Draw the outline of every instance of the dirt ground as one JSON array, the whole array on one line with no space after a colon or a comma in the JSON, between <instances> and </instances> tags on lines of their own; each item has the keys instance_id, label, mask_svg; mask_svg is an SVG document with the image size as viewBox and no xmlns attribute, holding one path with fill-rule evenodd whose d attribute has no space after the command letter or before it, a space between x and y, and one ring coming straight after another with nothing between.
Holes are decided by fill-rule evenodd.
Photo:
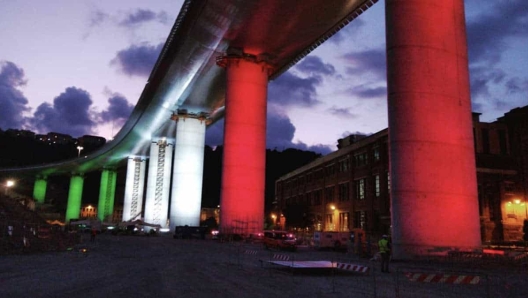
<instances>
[{"instance_id":1,"label":"dirt ground","mask_svg":"<svg viewBox=\"0 0 528 298\"><path fill-rule=\"evenodd\" d=\"M172 239L171 235L159 236L116 236L103 234L98 236L95 242L90 242L87 235L83 243L66 252L56 252L22 255L0 256L0 297L192 297L228 297L232 298L253 297L398 297L478 297L527 297L528 290L526 270L490 269L468 272L466 268L441 268L437 266L420 269L424 264L397 263L391 264L391 274L379 273L379 263L341 252L325 251L314 251L304 247L295 252L268 251L258 244L236 243L223 243L213 240L188 240ZM275 257L288 258L292 261L311 260L324 260L365 266L370 268L368 273L336 270L304 270L272 265L268 262ZM480 283L475 285L457 285L410 282L405 275L412 271L417 272L440 272L454 274L470 274L480 277Z\"/></svg>"}]
</instances>

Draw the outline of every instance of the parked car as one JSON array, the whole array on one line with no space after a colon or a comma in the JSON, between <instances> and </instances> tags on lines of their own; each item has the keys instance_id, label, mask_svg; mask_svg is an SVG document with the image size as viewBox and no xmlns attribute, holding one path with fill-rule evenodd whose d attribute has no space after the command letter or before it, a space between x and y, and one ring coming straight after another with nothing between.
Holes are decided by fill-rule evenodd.
<instances>
[{"instance_id":1,"label":"parked car","mask_svg":"<svg viewBox=\"0 0 528 298\"><path fill-rule=\"evenodd\" d=\"M293 234L286 231L277 231L272 230L268 231L264 231L264 235L263 239L264 247L267 249L273 248L283 250L289 250L294 251L297 249L296 240L295 236Z\"/></svg>"},{"instance_id":2,"label":"parked car","mask_svg":"<svg viewBox=\"0 0 528 298\"><path fill-rule=\"evenodd\" d=\"M205 239L208 231L208 227L194 226L177 226L176 228L175 226L175 231L173 237L175 239Z\"/></svg>"},{"instance_id":3,"label":"parked car","mask_svg":"<svg viewBox=\"0 0 528 298\"><path fill-rule=\"evenodd\" d=\"M246 238L246 242L253 243L262 243L264 238L264 234L263 232L259 232L257 233L252 233Z\"/></svg>"}]
</instances>

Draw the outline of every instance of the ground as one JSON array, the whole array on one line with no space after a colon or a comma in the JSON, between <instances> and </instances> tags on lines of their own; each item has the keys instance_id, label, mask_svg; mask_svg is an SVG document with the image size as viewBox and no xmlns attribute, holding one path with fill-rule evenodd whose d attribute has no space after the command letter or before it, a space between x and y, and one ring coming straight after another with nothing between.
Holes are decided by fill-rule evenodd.
<instances>
[{"instance_id":1,"label":"ground","mask_svg":"<svg viewBox=\"0 0 528 298\"><path fill-rule=\"evenodd\" d=\"M172 239L172 235L158 236L118 236L103 234L98 235L95 242L90 242L88 234L82 243L65 252L53 252L0 256L0 297L193 297L227 297L231 298L256 297L395 297L474 297L526 297L528 292L526 267L510 267L470 269L467 265L446 267L441 264L393 263L389 274L379 272L379 263L341 252L325 251L314 251L304 247L295 252L267 251L260 244L234 243L223 243L213 240L190 240ZM287 267L281 269L268 263L276 254L290 257L290 260L324 260L361 265L369 267L369 274L330 270L325 272L293 270ZM405 277L409 272L442 273L479 276L481 283L474 285L460 285L411 282Z\"/></svg>"}]
</instances>

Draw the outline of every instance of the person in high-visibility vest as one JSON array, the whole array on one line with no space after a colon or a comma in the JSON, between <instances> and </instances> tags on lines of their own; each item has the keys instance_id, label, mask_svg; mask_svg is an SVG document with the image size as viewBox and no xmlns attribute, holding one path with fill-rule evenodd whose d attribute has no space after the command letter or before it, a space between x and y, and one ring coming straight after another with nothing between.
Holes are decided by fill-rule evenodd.
<instances>
[{"instance_id":1,"label":"person in high-visibility vest","mask_svg":"<svg viewBox=\"0 0 528 298\"><path fill-rule=\"evenodd\" d=\"M387 235L383 235L381 240L378 241L379 250L381 257L381 272L389 273L389 271L390 247L388 237Z\"/></svg>"}]
</instances>

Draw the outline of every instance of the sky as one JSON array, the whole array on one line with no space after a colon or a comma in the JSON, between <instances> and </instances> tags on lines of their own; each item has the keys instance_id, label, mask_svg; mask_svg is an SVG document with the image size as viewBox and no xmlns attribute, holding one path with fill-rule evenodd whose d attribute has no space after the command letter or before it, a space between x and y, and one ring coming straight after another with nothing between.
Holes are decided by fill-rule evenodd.
<instances>
[{"instance_id":1,"label":"sky","mask_svg":"<svg viewBox=\"0 0 528 298\"><path fill-rule=\"evenodd\" d=\"M18 0L0 0L0 129L27 129L39 133L57 132L68 134L76 138L84 135L99 135L111 140L126 121L142 92L146 81L182 5L183 0L137 0L89 1L54 0L44 1ZM268 105L267 148L280 150L294 148L326 154L337 149L337 140L353 133L372 134L387 127L387 104L384 1L380 1L277 79L268 84ZM481 121L492 122L513 108L528 105L528 0L499 0L493 1L465 0L472 103L473 111L481 113ZM223 120L207 129L206 144L213 146L222 144Z\"/></svg>"}]
</instances>

